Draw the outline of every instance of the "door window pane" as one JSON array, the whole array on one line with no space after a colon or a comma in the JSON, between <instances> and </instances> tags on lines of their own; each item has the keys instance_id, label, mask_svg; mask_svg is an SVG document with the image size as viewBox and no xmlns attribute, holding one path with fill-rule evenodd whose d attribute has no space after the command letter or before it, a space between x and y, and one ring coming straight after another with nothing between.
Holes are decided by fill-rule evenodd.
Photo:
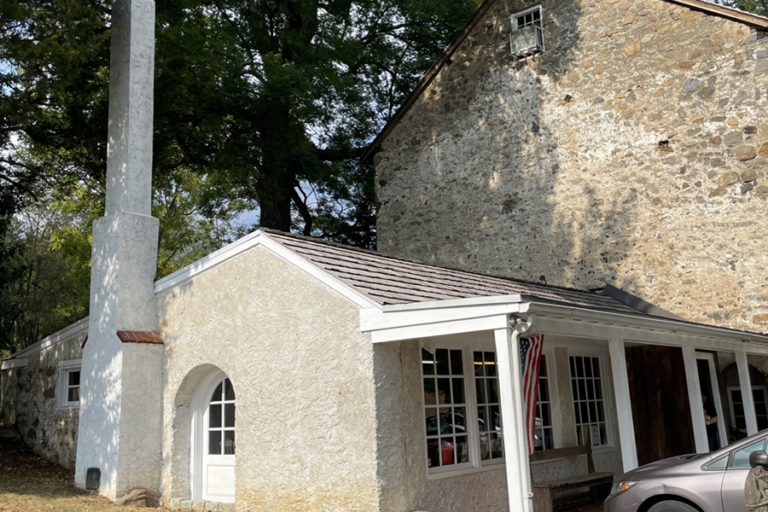
<instances>
[{"instance_id":1,"label":"door window pane","mask_svg":"<svg viewBox=\"0 0 768 512\"><path fill-rule=\"evenodd\" d=\"M236 414L235 395L230 379L223 379L217 386L208 405L207 412L208 448L208 455L235 455L235 426Z\"/></svg>"}]
</instances>

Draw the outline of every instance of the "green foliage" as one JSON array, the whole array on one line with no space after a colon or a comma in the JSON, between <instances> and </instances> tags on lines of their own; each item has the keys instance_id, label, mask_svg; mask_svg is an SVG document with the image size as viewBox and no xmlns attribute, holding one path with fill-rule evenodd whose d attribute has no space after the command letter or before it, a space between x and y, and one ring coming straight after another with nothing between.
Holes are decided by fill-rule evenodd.
<instances>
[{"instance_id":1,"label":"green foliage","mask_svg":"<svg viewBox=\"0 0 768 512\"><path fill-rule=\"evenodd\" d=\"M768 0L719 0L718 3L728 6L737 8L746 11L753 12L759 15L768 16Z\"/></svg>"},{"instance_id":2,"label":"green foliage","mask_svg":"<svg viewBox=\"0 0 768 512\"><path fill-rule=\"evenodd\" d=\"M234 221L242 212L257 211L261 226L297 231L374 249L376 243L373 169L358 162L363 150L447 44L480 5L477 0L157 0L153 181L153 212L161 221L158 276L166 275L220 247L238 233ZM103 0L4 0L0 5L0 320L0 348L17 348L87 313L91 223L102 214L105 183L111 1Z\"/></svg>"}]
</instances>

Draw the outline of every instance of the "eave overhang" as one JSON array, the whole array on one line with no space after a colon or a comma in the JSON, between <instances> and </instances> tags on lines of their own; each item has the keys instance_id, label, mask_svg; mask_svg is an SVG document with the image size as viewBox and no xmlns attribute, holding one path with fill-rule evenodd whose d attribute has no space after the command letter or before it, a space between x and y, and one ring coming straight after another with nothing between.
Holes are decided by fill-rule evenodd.
<instances>
[{"instance_id":1,"label":"eave overhang","mask_svg":"<svg viewBox=\"0 0 768 512\"><path fill-rule=\"evenodd\" d=\"M512 296L465 299L383 307L360 311L361 330L371 334L373 344L451 335L475 333L507 328L511 316L526 318L535 315L537 319L535 325L536 332L602 339L620 338L625 340L666 345L682 345L695 339L697 347L718 350L744 350L744 344L750 344L751 352L768 354L768 335L641 314L630 314L614 311L592 309L540 301L532 297Z\"/></svg>"}]
</instances>

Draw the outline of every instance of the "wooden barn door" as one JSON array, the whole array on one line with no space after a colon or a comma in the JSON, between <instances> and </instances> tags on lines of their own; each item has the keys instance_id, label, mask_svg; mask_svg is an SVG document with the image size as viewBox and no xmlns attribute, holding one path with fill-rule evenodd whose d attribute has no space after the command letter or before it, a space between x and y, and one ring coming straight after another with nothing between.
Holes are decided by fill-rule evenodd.
<instances>
[{"instance_id":1,"label":"wooden barn door","mask_svg":"<svg viewBox=\"0 0 768 512\"><path fill-rule=\"evenodd\" d=\"M642 346L626 348L627 367L639 466L677 455L696 453L682 351L680 347Z\"/></svg>"}]
</instances>

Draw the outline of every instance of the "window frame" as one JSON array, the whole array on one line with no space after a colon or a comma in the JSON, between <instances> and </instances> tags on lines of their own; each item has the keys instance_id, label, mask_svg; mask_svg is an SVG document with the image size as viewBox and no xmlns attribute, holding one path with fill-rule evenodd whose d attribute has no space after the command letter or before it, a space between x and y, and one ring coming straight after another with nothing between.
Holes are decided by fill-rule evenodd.
<instances>
[{"instance_id":1,"label":"window frame","mask_svg":"<svg viewBox=\"0 0 768 512\"><path fill-rule=\"evenodd\" d=\"M493 458L483 461L480 452L480 433L478 425L479 421L479 416L476 411L480 405L477 401L477 392L476 379L481 378L485 381L489 376L476 377L474 373L474 352L480 352L484 354L488 352L494 353L494 361L496 365L497 373L495 378L498 384L499 379L498 372L498 360L496 356L495 346L493 350L487 350L480 348L469 348L467 352L470 357L472 365L472 372L471 379L473 410L474 416L472 424L477 432L474 439L476 446L475 454L479 468L489 468L495 466L504 466L506 461L505 452L502 451L502 457L494 459ZM503 422L501 426L502 442L502 450L503 450L504 429ZM501 415L501 411L500 386L499 388L499 399L498 406ZM490 407L488 400L483 406ZM485 432L490 435L492 432L490 429ZM488 420L490 425L490 419L486 419Z\"/></svg>"},{"instance_id":2,"label":"window frame","mask_svg":"<svg viewBox=\"0 0 768 512\"><path fill-rule=\"evenodd\" d=\"M611 370L606 364L606 352L598 348L582 347L568 347L568 372L569 377L568 386L570 397L571 395L570 405L574 410L574 421L575 419L575 398L573 394L572 378L570 372L570 363L571 357L589 357L598 359L601 368L601 382L603 397L602 398L606 429L606 444L591 447L593 453L599 453L614 450L616 439L614 433L613 409L612 380ZM578 439L578 435L575 431L576 439Z\"/></svg>"},{"instance_id":3,"label":"window frame","mask_svg":"<svg viewBox=\"0 0 768 512\"><path fill-rule=\"evenodd\" d=\"M57 369L58 373L57 378L57 409L75 409L79 408L80 400L74 401L68 401L68 392L71 387L77 387L79 399L82 397L82 359L73 359L69 360L62 360L57 363ZM80 383L76 386L69 386L69 374L73 372L80 372Z\"/></svg>"},{"instance_id":4,"label":"window frame","mask_svg":"<svg viewBox=\"0 0 768 512\"><path fill-rule=\"evenodd\" d=\"M421 350L426 348L424 339L418 344L419 370L419 393L418 402L422 412L419 428L421 433L423 456L427 480L431 480L489 471L502 470L506 468L506 457L483 462L480 458L480 449L477 406L477 391L475 382L473 353L476 351L497 353L495 345L484 342L470 342L459 345L451 343L432 345L428 348L435 354L436 349L461 350L464 372L467 415L467 430L469 449L469 463L447 467L430 468L428 464L428 450L426 430L426 412L427 406L424 402L424 377ZM546 356L549 385L551 412L553 420L554 449L561 448L563 442L561 417L562 413L555 358L555 346L545 345L541 353ZM533 464L544 464L551 461L541 461ZM502 434L504 429L502 424Z\"/></svg>"},{"instance_id":5,"label":"window frame","mask_svg":"<svg viewBox=\"0 0 768 512\"><path fill-rule=\"evenodd\" d=\"M526 58L537 54L544 53L546 50L546 40L543 27L544 14L542 4L538 4L511 15L511 28L510 39L514 33L520 31L523 27L520 26L519 20L523 18L527 15L537 11L539 12L539 27L541 31L541 47L540 51L526 57Z\"/></svg>"},{"instance_id":6,"label":"window frame","mask_svg":"<svg viewBox=\"0 0 768 512\"><path fill-rule=\"evenodd\" d=\"M561 420L562 416L557 375L555 364L555 354L554 347L543 347L542 354L545 358L547 370L547 376L550 398L549 402L550 406L550 413L552 417L552 426L553 446L550 450L562 448L563 441L561 428L562 424ZM537 408L540 401L537 396ZM541 461L540 463L549 461Z\"/></svg>"},{"instance_id":7,"label":"window frame","mask_svg":"<svg viewBox=\"0 0 768 512\"><path fill-rule=\"evenodd\" d=\"M449 466L429 467L428 437L426 432L427 410L430 406L425 403L424 397L425 393L424 384L424 378L437 378L437 374L433 375L425 375L421 350L427 350L420 344L419 349L420 395L420 401L422 412L421 430L423 434L424 444L424 462L427 468L428 475L432 476L448 473L452 476L463 470L472 470L475 466L475 458L478 453L473 447L473 440L477 435L476 414L473 410L474 395L469 392L467 370L473 367L467 366L468 360L468 350L463 347L459 348L455 347L437 346L433 349L432 356L436 357L437 350L441 349L450 351L455 350L461 351L461 358L463 366L463 372L465 401L463 406L467 412L466 416L469 453L469 462L456 464ZM439 423L439 403L432 407L438 410L438 421ZM450 404L450 408L454 408L454 404ZM457 437L454 432L453 438ZM471 391L474 393L474 386ZM474 374L470 377L474 379Z\"/></svg>"},{"instance_id":8,"label":"window frame","mask_svg":"<svg viewBox=\"0 0 768 512\"><path fill-rule=\"evenodd\" d=\"M738 428L736 420L733 397L732 396L732 391L737 391L741 392L741 386L727 386L727 394L730 416L731 423L734 428L742 432L746 433L746 428L742 429ZM762 391L767 408L768 406L768 387L761 385L752 385L751 388L752 391L758 390ZM741 405L743 406L743 395ZM756 412L754 416L758 416ZM745 421L746 423L746 416Z\"/></svg>"}]
</instances>

